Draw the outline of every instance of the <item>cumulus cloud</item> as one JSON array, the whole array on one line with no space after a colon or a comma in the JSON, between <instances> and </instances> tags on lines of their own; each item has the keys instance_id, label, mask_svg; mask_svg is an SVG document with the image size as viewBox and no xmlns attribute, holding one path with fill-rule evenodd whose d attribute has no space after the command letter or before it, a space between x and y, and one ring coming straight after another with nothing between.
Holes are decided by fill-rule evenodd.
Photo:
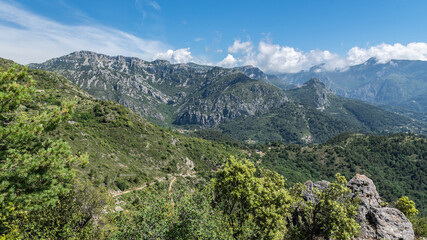
<instances>
[{"instance_id":1,"label":"cumulus cloud","mask_svg":"<svg viewBox=\"0 0 427 240\"><path fill-rule=\"evenodd\" d=\"M325 61L334 59L339 56L328 51L313 50L309 52L305 52L288 46L282 46L264 41L260 41L257 48L255 49L251 41L243 42L239 40L235 40L232 46L228 48L228 53L233 53L239 56L236 60L231 54L217 64L221 66L236 66L236 64L257 66L267 72L272 73L297 72L310 67L311 66L325 62Z\"/></svg>"},{"instance_id":2,"label":"cumulus cloud","mask_svg":"<svg viewBox=\"0 0 427 240\"><path fill-rule=\"evenodd\" d=\"M253 46L251 41L243 42L240 41L242 40L235 40L233 44L233 45L228 48L228 52L231 53L245 52L248 53L252 51Z\"/></svg>"},{"instance_id":3,"label":"cumulus cloud","mask_svg":"<svg viewBox=\"0 0 427 240\"><path fill-rule=\"evenodd\" d=\"M281 73L293 73L308 69L313 66L322 64L323 70L331 70L344 69L350 66L362 63L373 57L380 63L385 63L393 59L420 60L427 60L427 43L411 43L404 45L397 43L393 45L387 44L382 44L366 48L354 47L350 49L344 57L326 50L318 50L304 51L288 46L283 46L263 40L259 42L256 49L251 41L243 42L236 40L228 49L229 55L217 64L223 66L233 67L237 65L252 65L261 68L263 71L276 74Z\"/></svg>"},{"instance_id":4,"label":"cumulus cloud","mask_svg":"<svg viewBox=\"0 0 427 240\"><path fill-rule=\"evenodd\" d=\"M18 6L17 4L13 5L0 1L0 56L4 58L8 58L23 64L34 62L41 62L56 57L80 50L88 50L105 53L111 55L120 55L133 56L148 59L152 58L156 53L164 51L169 48L167 45L159 41L143 39L116 29L107 27L100 25L68 25L59 23L45 18L29 12Z\"/></svg>"},{"instance_id":5,"label":"cumulus cloud","mask_svg":"<svg viewBox=\"0 0 427 240\"><path fill-rule=\"evenodd\" d=\"M158 59L171 61L169 62L173 63L185 63L190 62L193 60L193 56L191 55L190 48L184 48L175 50L170 49L165 52L161 52L156 54L153 59Z\"/></svg>"},{"instance_id":6,"label":"cumulus cloud","mask_svg":"<svg viewBox=\"0 0 427 240\"><path fill-rule=\"evenodd\" d=\"M225 67L235 67L237 65L238 61L230 54L228 54L224 59L217 64L218 66Z\"/></svg>"},{"instance_id":7,"label":"cumulus cloud","mask_svg":"<svg viewBox=\"0 0 427 240\"><path fill-rule=\"evenodd\" d=\"M370 58L375 57L379 63L385 63L393 59L408 60L420 60L427 61L427 43L421 42L414 42L406 45L406 46L399 43L393 45L387 44L382 44L371 47L367 49L364 48L354 47L350 49L347 55L347 60L350 66L351 65L359 64L364 62Z\"/></svg>"}]
</instances>

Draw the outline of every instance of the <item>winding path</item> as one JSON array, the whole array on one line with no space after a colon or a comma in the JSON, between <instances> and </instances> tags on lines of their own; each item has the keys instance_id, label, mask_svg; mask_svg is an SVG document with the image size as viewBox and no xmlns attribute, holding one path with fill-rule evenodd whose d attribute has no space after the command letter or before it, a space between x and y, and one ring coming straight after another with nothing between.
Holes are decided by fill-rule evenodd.
<instances>
[{"instance_id":1,"label":"winding path","mask_svg":"<svg viewBox=\"0 0 427 240\"><path fill-rule=\"evenodd\" d=\"M133 188L125 191L113 193L112 196L113 197L117 197L134 191L138 191L143 189L147 187L148 186L155 184L155 182L150 182L152 183L145 184L139 187ZM173 176L172 175L172 179L169 185L168 192L171 199L172 205L174 204L173 201L172 195L171 194L172 186L177 177ZM163 181L166 179L158 179L158 181Z\"/></svg>"},{"instance_id":2,"label":"winding path","mask_svg":"<svg viewBox=\"0 0 427 240\"><path fill-rule=\"evenodd\" d=\"M174 175L173 178L170 183L169 185L168 192L169 196L171 200L171 204L173 208L174 206L174 201L171 193L172 187L173 184L176 179L176 178Z\"/></svg>"}]
</instances>

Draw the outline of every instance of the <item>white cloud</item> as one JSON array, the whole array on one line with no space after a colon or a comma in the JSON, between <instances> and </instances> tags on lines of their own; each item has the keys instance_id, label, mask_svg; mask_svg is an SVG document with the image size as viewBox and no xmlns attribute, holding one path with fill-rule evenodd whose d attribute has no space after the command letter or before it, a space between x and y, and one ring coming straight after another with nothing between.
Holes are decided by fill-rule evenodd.
<instances>
[{"instance_id":1,"label":"white cloud","mask_svg":"<svg viewBox=\"0 0 427 240\"><path fill-rule=\"evenodd\" d=\"M256 50L254 48L251 42L240 42L240 40L235 40L232 46L228 47L228 52L237 54L239 56L236 60L232 55L228 56L218 64L226 67L226 63L232 63L235 65L240 62L243 65L252 65L260 68L267 72L272 73L297 72L310 67L311 66L325 62L327 60L331 60L337 58L337 54L333 54L328 51L313 50L307 53L291 47L274 44L264 41L260 41Z\"/></svg>"},{"instance_id":2,"label":"white cloud","mask_svg":"<svg viewBox=\"0 0 427 240\"><path fill-rule=\"evenodd\" d=\"M170 49L165 52L161 52L156 54L153 58L154 59L168 60L169 61L172 63L185 63L189 62L193 60L193 56L191 55L190 48L184 48L175 50Z\"/></svg>"},{"instance_id":3,"label":"white cloud","mask_svg":"<svg viewBox=\"0 0 427 240\"><path fill-rule=\"evenodd\" d=\"M0 1L0 57L8 58L23 64L34 62L40 62L75 51L82 50L87 50L99 52L110 55L120 55L133 56L148 59L152 58L155 54L166 50L168 46L159 41L143 39L116 29L98 25L68 25L59 23L31 13L20 7L5 3Z\"/></svg>"},{"instance_id":4,"label":"white cloud","mask_svg":"<svg viewBox=\"0 0 427 240\"><path fill-rule=\"evenodd\" d=\"M372 57L375 57L379 63L384 63L389 61L393 59L410 60L420 60L427 61L427 44L422 42L414 42L406 45L406 46L399 43L393 45L387 44L382 44L370 47L369 49L364 48L354 47L350 49L347 55L347 58L349 65L353 65L362 63Z\"/></svg>"},{"instance_id":5,"label":"white cloud","mask_svg":"<svg viewBox=\"0 0 427 240\"><path fill-rule=\"evenodd\" d=\"M271 72L292 72L299 71L306 65L308 60L306 55L301 51L295 49L291 47L276 45L278 44L272 44L261 41L258 47L258 52L255 57L247 60L248 64L259 66L266 71Z\"/></svg>"},{"instance_id":6,"label":"white cloud","mask_svg":"<svg viewBox=\"0 0 427 240\"><path fill-rule=\"evenodd\" d=\"M236 66L238 62L233 56L234 55L228 54L224 59L217 64L218 66L225 67L234 67Z\"/></svg>"},{"instance_id":7,"label":"white cloud","mask_svg":"<svg viewBox=\"0 0 427 240\"><path fill-rule=\"evenodd\" d=\"M231 53L245 52L247 53L252 51L253 47L252 42L250 41L245 42L241 42L241 40L235 40L233 44L233 45L228 48L228 52Z\"/></svg>"},{"instance_id":8,"label":"white cloud","mask_svg":"<svg viewBox=\"0 0 427 240\"><path fill-rule=\"evenodd\" d=\"M228 52L235 55L229 55L217 64L221 66L252 65L260 68L267 73L293 73L308 69L313 66L323 64L323 69L327 70L344 69L350 66L362 63L372 57L376 57L379 63L384 63L394 59L419 60L427 60L427 43L420 42L409 43L407 46L397 43L393 45L387 44L382 44L366 48L354 47L350 49L345 57L339 56L338 54L323 50L312 50L307 52L292 47L273 44L267 40L260 41L256 50L253 46L252 42L242 42L239 40L234 40L233 45L228 48Z\"/></svg>"},{"instance_id":9,"label":"white cloud","mask_svg":"<svg viewBox=\"0 0 427 240\"><path fill-rule=\"evenodd\" d=\"M204 40L203 38L199 37L197 38L195 38L194 41L197 42Z\"/></svg>"}]
</instances>

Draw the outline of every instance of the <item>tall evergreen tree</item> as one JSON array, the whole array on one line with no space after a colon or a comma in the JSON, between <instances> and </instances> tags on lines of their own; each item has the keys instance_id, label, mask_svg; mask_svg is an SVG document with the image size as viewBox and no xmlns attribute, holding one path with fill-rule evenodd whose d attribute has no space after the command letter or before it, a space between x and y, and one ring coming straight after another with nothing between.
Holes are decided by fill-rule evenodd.
<instances>
[{"instance_id":1,"label":"tall evergreen tree","mask_svg":"<svg viewBox=\"0 0 427 240\"><path fill-rule=\"evenodd\" d=\"M61 140L55 140L49 137L49 132L53 131L60 123L68 118L72 112L73 104L65 103L60 107L53 107L46 109L30 109L36 91L34 87L35 82L27 73L27 69L15 65L7 71L0 73L0 197L1 209L0 234L5 232L17 218L17 214L23 216L55 206L61 197L69 193L72 188L74 177L72 166L78 162L82 163L87 161L86 156L73 156L68 144Z\"/></svg>"}]
</instances>

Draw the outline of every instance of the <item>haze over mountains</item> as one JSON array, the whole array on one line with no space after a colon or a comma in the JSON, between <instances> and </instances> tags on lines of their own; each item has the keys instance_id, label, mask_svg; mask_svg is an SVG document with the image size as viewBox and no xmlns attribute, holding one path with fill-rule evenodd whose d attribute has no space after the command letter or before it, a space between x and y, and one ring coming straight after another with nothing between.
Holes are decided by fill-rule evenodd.
<instances>
[{"instance_id":1,"label":"haze over mountains","mask_svg":"<svg viewBox=\"0 0 427 240\"><path fill-rule=\"evenodd\" d=\"M302 71L294 74L283 74L278 76L283 83L298 85L303 84L307 78L314 77L319 79L323 82L338 95L353 98L372 103L398 107L411 111L427 113L427 61L401 60L392 60L385 63L379 63L374 57L362 64L352 66L345 70L329 71L324 70L322 65L315 66L306 71Z\"/></svg>"},{"instance_id":2,"label":"haze over mountains","mask_svg":"<svg viewBox=\"0 0 427 240\"><path fill-rule=\"evenodd\" d=\"M174 64L158 60L150 62L135 58L118 56L114 57L87 51L81 51L47 61L41 64L31 64L30 67L58 72L96 97L106 100L113 100L132 109L155 123L165 126L178 126L186 128L218 128L238 140L254 142L282 141L292 143L322 142L343 132L388 133L406 131L420 133L425 132L425 123L407 118L364 103L336 96L319 80L311 79L311 72L302 72L298 74L276 76L264 74L260 69L249 66L230 69L192 64ZM299 84L308 82L300 88L284 91L279 88L289 89L292 84ZM325 81L333 86L332 80Z\"/></svg>"}]
</instances>

